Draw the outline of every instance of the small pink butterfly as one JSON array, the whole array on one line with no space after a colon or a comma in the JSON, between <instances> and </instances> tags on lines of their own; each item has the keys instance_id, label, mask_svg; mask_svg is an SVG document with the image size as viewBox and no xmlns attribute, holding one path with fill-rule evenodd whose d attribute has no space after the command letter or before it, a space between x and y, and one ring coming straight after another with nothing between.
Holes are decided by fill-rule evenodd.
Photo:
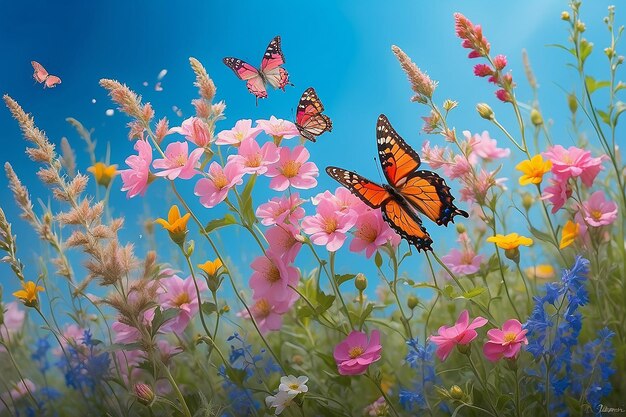
<instances>
[{"instance_id":1,"label":"small pink butterfly","mask_svg":"<svg viewBox=\"0 0 626 417\"><path fill-rule=\"evenodd\" d=\"M267 98L266 84L270 84L274 88L279 88L284 91L286 85L290 84L288 73L282 66L285 62L285 59L281 49L281 40L280 36L276 36L269 44L265 52L259 69L240 59L231 57L224 58L223 61L240 79L247 81L247 88L257 99L257 104L259 98Z\"/></svg>"},{"instance_id":2,"label":"small pink butterfly","mask_svg":"<svg viewBox=\"0 0 626 417\"><path fill-rule=\"evenodd\" d=\"M35 61L31 61L34 71L33 78L39 83L44 83L44 88L51 88L56 86L56 85L61 83L61 79L59 77L49 74L43 66L39 63Z\"/></svg>"}]
</instances>

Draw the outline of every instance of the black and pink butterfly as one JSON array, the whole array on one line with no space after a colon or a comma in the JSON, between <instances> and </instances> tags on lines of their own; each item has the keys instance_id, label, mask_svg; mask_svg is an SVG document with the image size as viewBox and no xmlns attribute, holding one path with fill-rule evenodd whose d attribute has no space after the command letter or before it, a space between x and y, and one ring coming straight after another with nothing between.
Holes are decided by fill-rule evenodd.
<instances>
[{"instance_id":1,"label":"black and pink butterfly","mask_svg":"<svg viewBox=\"0 0 626 417\"><path fill-rule=\"evenodd\" d=\"M301 136L311 141L315 142L318 136L327 131L332 131L332 122L330 118L322 113L324 111L324 107L314 88L310 87L302 94L297 108L295 125L299 131Z\"/></svg>"},{"instance_id":2,"label":"black and pink butterfly","mask_svg":"<svg viewBox=\"0 0 626 417\"><path fill-rule=\"evenodd\" d=\"M240 59L232 57L227 57L223 59L224 64L228 66L239 78L247 82L246 86L251 93L256 97L258 104L258 99L267 98L267 92L266 85L268 84L276 89L280 88L284 91L286 85L292 85L289 81L289 77L288 72L281 66L285 63L285 59L281 49L281 40L280 36L276 36L269 44L265 52L259 69L248 63Z\"/></svg>"}]
</instances>

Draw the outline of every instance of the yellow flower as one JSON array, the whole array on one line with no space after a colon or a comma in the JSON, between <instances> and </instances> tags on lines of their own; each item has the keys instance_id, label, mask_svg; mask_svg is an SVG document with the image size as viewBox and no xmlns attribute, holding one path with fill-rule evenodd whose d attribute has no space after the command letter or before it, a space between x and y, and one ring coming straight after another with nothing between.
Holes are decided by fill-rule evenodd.
<instances>
[{"instance_id":1,"label":"yellow flower","mask_svg":"<svg viewBox=\"0 0 626 417\"><path fill-rule=\"evenodd\" d=\"M180 245L184 242L187 231L187 223L190 217L190 212L181 217L179 209L176 205L172 205L168 213L168 218L167 220L160 218L154 221L168 231L172 240L176 243Z\"/></svg>"},{"instance_id":2,"label":"yellow flower","mask_svg":"<svg viewBox=\"0 0 626 417\"><path fill-rule=\"evenodd\" d=\"M543 279L552 279L555 275L555 269L551 265L547 264L540 264L535 266L526 268L525 272L529 276L536 278Z\"/></svg>"},{"instance_id":3,"label":"yellow flower","mask_svg":"<svg viewBox=\"0 0 626 417\"><path fill-rule=\"evenodd\" d=\"M521 245L525 246L529 246L533 244L533 240L529 238L520 235L516 233L510 233L512 234L504 235L498 234L495 236L488 237L486 241L494 243L500 248L506 250L516 249Z\"/></svg>"},{"instance_id":4,"label":"yellow flower","mask_svg":"<svg viewBox=\"0 0 626 417\"><path fill-rule=\"evenodd\" d=\"M568 220L564 227L563 226L560 244L560 249L563 249L572 244L579 235L580 224Z\"/></svg>"},{"instance_id":5,"label":"yellow flower","mask_svg":"<svg viewBox=\"0 0 626 417\"><path fill-rule=\"evenodd\" d=\"M39 286L33 281L22 282L23 289L17 291L13 293L13 296L20 299L25 305L30 306L35 306L38 302L38 292L44 291L43 287Z\"/></svg>"},{"instance_id":6,"label":"yellow flower","mask_svg":"<svg viewBox=\"0 0 626 417\"><path fill-rule=\"evenodd\" d=\"M551 160L544 161L541 155L537 154L529 160L521 161L516 167L516 169L524 173L519 179L519 185L540 184L545 173L549 172L552 167Z\"/></svg>"},{"instance_id":7,"label":"yellow flower","mask_svg":"<svg viewBox=\"0 0 626 417\"><path fill-rule=\"evenodd\" d=\"M202 264L198 264L197 266L209 276L214 276L218 273L217 272L223 265L222 261L218 258L217 257L214 261L210 261L210 260Z\"/></svg>"},{"instance_id":8,"label":"yellow flower","mask_svg":"<svg viewBox=\"0 0 626 417\"><path fill-rule=\"evenodd\" d=\"M93 174L97 183L105 187L108 187L111 181L117 174L117 165L107 165L98 161L97 163L87 169Z\"/></svg>"}]
</instances>

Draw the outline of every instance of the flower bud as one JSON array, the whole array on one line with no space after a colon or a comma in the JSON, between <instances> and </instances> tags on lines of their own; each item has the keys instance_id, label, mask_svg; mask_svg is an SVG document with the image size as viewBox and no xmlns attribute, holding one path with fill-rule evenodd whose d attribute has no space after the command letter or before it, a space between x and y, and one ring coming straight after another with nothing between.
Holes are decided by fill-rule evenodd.
<instances>
[{"instance_id":1,"label":"flower bud","mask_svg":"<svg viewBox=\"0 0 626 417\"><path fill-rule=\"evenodd\" d=\"M522 204L525 210L528 212L534 202L534 200L533 196L529 193L524 193L522 196Z\"/></svg>"},{"instance_id":2,"label":"flower bud","mask_svg":"<svg viewBox=\"0 0 626 417\"><path fill-rule=\"evenodd\" d=\"M537 127L543 125L543 119L541 114L538 110L533 108L531 111L530 116L531 121L533 125Z\"/></svg>"},{"instance_id":3,"label":"flower bud","mask_svg":"<svg viewBox=\"0 0 626 417\"><path fill-rule=\"evenodd\" d=\"M297 354L292 357L292 362L297 365L301 365L304 364L304 360L303 356Z\"/></svg>"},{"instance_id":4,"label":"flower bud","mask_svg":"<svg viewBox=\"0 0 626 417\"><path fill-rule=\"evenodd\" d=\"M569 12L565 11L564 10L561 14L561 19L565 21L569 21L570 20L570 16Z\"/></svg>"},{"instance_id":5,"label":"flower bud","mask_svg":"<svg viewBox=\"0 0 626 417\"><path fill-rule=\"evenodd\" d=\"M407 301L407 305L410 310L412 310L418 305L419 301L419 299L414 295L412 294L408 296Z\"/></svg>"},{"instance_id":6,"label":"flower bud","mask_svg":"<svg viewBox=\"0 0 626 417\"><path fill-rule=\"evenodd\" d=\"M518 248L516 247L517 248L510 249L506 249L505 252L505 256L509 259L516 263L519 263L520 257L520 252Z\"/></svg>"},{"instance_id":7,"label":"flower bud","mask_svg":"<svg viewBox=\"0 0 626 417\"><path fill-rule=\"evenodd\" d=\"M446 99L443 104L443 108L447 111L449 111L453 109L458 106L458 102L453 100L447 99Z\"/></svg>"},{"instance_id":8,"label":"flower bud","mask_svg":"<svg viewBox=\"0 0 626 417\"><path fill-rule=\"evenodd\" d=\"M134 385L134 392L137 397L138 401L142 404L149 407L151 406L155 399L155 395L153 391L149 385L143 383L139 383Z\"/></svg>"},{"instance_id":9,"label":"flower bud","mask_svg":"<svg viewBox=\"0 0 626 417\"><path fill-rule=\"evenodd\" d=\"M481 103L477 104L476 109L480 116L484 119L489 120L493 120L495 119L495 115L493 111L489 105L485 103Z\"/></svg>"},{"instance_id":10,"label":"flower bud","mask_svg":"<svg viewBox=\"0 0 626 417\"><path fill-rule=\"evenodd\" d=\"M616 51L612 48L608 47L604 49L604 51L605 55L610 59L614 56L615 52Z\"/></svg>"},{"instance_id":11,"label":"flower bud","mask_svg":"<svg viewBox=\"0 0 626 417\"><path fill-rule=\"evenodd\" d=\"M469 356L471 352L471 344L457 344L457 350L462 354L468 355Z\"/></svg>"},{"instance_id":12,"label":"flower bud","mask_svg":"<svg viewBox=\"0 0 626 417\"><path fill-rule=\"evenodd\" d=\"M457 233L462 234L460 233L465 233L467 230L464 224L460 223L456 224L456 229Z\"/></svg>"},{"instance_id":13,"label":"flower bud","mask_svg":"<svg viewBox=\"0 0 626 417\"><path fill-rule=\"evenodd\" d=\"M580 20L576 22L575 27L576 31L583 33L586 29L586 25Z\"/></svg>"},{"instance_id":14,"label":"flower bud","mask_svg":"<svg viewBox=\"0 0 626 417\"><path fill-rule=\"evenodd\" d=\"M356 275L355 280L355 287L360 291L358 292L363 292L367 287L367 280L364 274L360 273Z\"/></svg>"},{"instance_id":15,"label":"flower bud","mask_svg":"<svg viewBox=\"0 0 626 417\"><path fill-rule=\"evenodd\" d=\"M617 63L619 65L621 65L624 61L625 57L624 59L624 56L620 56L622 55L618 56Z\"/></svg>"},{"instance_id":16,"label":"flower bud","mask_svg":"<svg viewBox=\"0 0 626 417\"><path fill-rule=\"evenodd\" d=\"M567 98L568 104L568 106L572 114L576 113L578 105L577 98L575 94L574 93L570 93Z\"/></svg>"},{"instance_id":17,"label":"flower bud","mask_svg":"<svg viewBox=\"0 0 626 417\"><path fill-rule=\"evenodd\" d=\"M453 385L450 389L449 391L450 397L456 400L460 400L463 399L464 395L465 395L462 389L457 385Z\"/></svg>"}]
</instances>

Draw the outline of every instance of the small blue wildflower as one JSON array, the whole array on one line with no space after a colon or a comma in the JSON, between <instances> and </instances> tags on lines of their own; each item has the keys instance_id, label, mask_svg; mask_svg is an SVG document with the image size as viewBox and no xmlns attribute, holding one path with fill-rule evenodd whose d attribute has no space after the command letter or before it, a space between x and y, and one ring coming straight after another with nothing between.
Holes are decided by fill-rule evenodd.
<instances>
[{"instance_id":1,"label":"small blue wildflower","mask_svg":"<svg viewBox=\"0 0 626 417\"><path fill-rule=\"evenodd\" d=\"M405 358L406 363L412 368L416 370L416 376L414 380L413 390L401 389L399 395L399 400L402 407L409 411L417 410L427 408L428 405L425 397L427 389L431 387L436 381L436 377L434 365L434 357L435 347L432 343L420 344L418 339L414 338L406 342L409 347L409 350Z\"/></svg>"},{"instance_id":2,"label":"small blue wildflower","mask_svg":"<svg viewBox=\"0 0 626 417\"><path fill-rule=\"evenodd\" d=\"M31 355L31 359L37 362L40 372L45 373L50 367L48 359L48 352L51 346L46 337L37 339L35 346L35 351Z\"/></svg>"}]
</instances>

